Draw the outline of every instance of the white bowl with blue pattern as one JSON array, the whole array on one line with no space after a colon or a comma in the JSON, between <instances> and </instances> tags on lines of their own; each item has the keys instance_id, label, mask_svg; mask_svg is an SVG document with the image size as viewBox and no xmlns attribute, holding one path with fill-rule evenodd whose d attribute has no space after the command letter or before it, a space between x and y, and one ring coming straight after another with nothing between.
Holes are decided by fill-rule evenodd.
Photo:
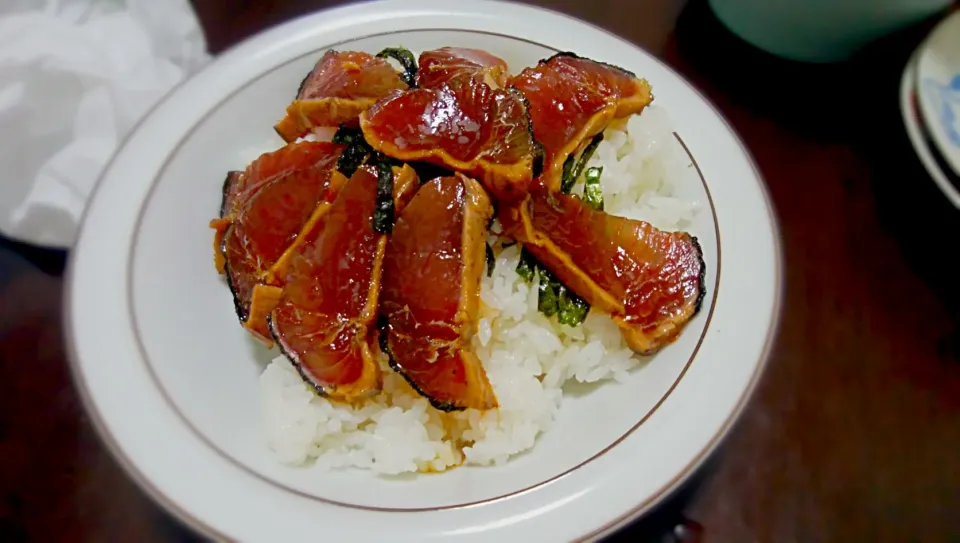
<instances>
[{"instance_id":1,"label":"white bowl with blue pattern","mask_svg":"<svg viewBox=\"0 0 960 543\"><path fill-rule=\"evenodd\" d=\"M932 141L948 167L952 168L954 175L960 175L960 11L956 11L938 25L918 51L916 67L916 80L919 109Z\"/></svg>"}]
</instances>

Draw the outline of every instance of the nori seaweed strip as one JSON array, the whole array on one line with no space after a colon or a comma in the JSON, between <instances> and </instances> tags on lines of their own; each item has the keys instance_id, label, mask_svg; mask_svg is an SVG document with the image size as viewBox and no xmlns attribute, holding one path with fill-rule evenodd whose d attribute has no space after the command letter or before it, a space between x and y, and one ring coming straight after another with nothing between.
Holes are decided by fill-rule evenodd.
<instances>
[{"instance_id":1,"label":"nori seaweed strip","mask_svg":"<svg viewBox=\"0 0 960 543\"><path fill-rule=\"evenodd\" d=\"M538 310L548 317L556 315L559 323L574 327L580 325L585 320L590 308L590 304L570 290L539 262L533 254L525 248L522 247L519 261L515 271L528 284L532 283L534 274L539 274L538 297Z\"/></svg>"},{"instance_id":2,"label":"nori seaweed strip","mask_svg":"<svg viewBox=\"0 0 960 543\"><path fill-rule=\"evenodd\" d=\"M346 147L338 160L337 169L347 177L351 177L355 172L359 166L365 163L373 152L372 148L366 142L361 131L357 128L353 128L342 125L334 135L332 139L333 143L345 145Z\"/></svg>"},{"instance_id":3,"label":"nori seaweed strip","mask_svg":"<svg viewBox=\"0 0 960 543\"><path fill-rule=\"evenodd\" d=\"M563 164L561 182L561 192L565 194L569 194L575 183L576 179L573 175L573 172L576 166L576 161L573 156L569 156Z\"/></svg>"},{"instance_id":4,"label":"nori seaweed strip","mask_svg":"<svg viewBox=\"0 0 960 543\"><path fill-rule=\"evenodd\" d=\"M548 317L556 315L559 323L573 327L580 325L585 320L590 308L588 303L570 290L549 271L541 265L538 269L540 280L538 291L538 310Z\"/></svg>"},{"instance_id":5,"label":"nori seaweed strip","mask_svg":"<svg viewBox=\"0 0 960 543\"><path fill-rule=\"evenodd\" d=\"M525 248L521 248L520 258L516 268L516 273L528 284L532 283L538 264L534 256Z\"/></svg>"},{"instance_id":6,"label":"nori seaweed strip","mask_svg":"<svg viewBox=\"0 0 960 543\"><path fill-rule=\"evenodd\" d=\"M496 259L492 248L488 242L485 246L485 253L487 272L487 277L492 277L495 269L495 265Z\"/></svg>"},{"instance_id":7,"label":"nori seaweed strip","mask_svg":"<svg viewBox=\"0 0 960 543\"><path fill-rule=\"evenodd\" d=\"M604 138L602 131L601 133L594 136L590 143L585 147L578 160L575 168L573 172L573 177L574 183L582 175L588 162L601 142Z\"/></svg>"},{"instance_id":8,"label":"nori seaweed strip","mask_svg":"<svg viewBox=\"0 0 960 543\"><path fill-rule=\"evenodd\" d=\"M418 71L418 67L416 59L412 53L408 49L401 47L388 47L376 54L377 58L392 58L399 62L403 67L404 70L400 77L412 88L416 86L416 76Z\"/></svg>"},{"instance_id":9,"label":"nori seaweed strip","mask_svg":"<svg viewBox=\"0 0 960 543\"><path fill-rule=\"evenodd\" d=\"M573 327L582 324L590 310L590 305L576 294L562 285L559 298L558 317L558 323Z\"/></svg>"},{"instance_id":10,"label":"nori seaweed strip","mask_svg":"<svg viewBox=\"0 0 960 543\"><path fill-rule=\"evenodd\" d=\"M585 176L584 193L583 198L585 203L594 209L599 211L603 211L604 205L602 190L600 183L600 179L603 169L602 167L592 167L587 169Z\"/></svg>"},{"instance_id":11,"label":"nori seaweed strip","mask_svg":"<svg viewBox=\"0 0 960 543\"><path fill-rule=\"evenodd\" d=\"M563 165L561 184L561 193L569 194L577 181L583 173L588 162L603 139L603 132L592 138L590 142L583 150L578 159L575 159L572 155L567 158Z\"/></svg>"},{"instance_id":12,"label":"nori seaweed strip","mask_svg":"<svg viewBox=\"0 0 960 543\"><path fill-rule=\"evenodd\" d=\"M365 143L362 132L359 128L350 127L346 125L340 125L332 138L332 142L337 144L348 145L348 146L357 144L361 142Z\"/></svg>"},{"instance_id":13,"label":"nori seaweed strip","mask_svg":"<svg viewBox=\"0 0 960 543\"><path fill-rule=\"evenodd\" d=\"M558 313L560 305L560 300L562 293L566 290L553 275L550 271L541 266L537 266L540 279L538 290L538 310L546 316L550 317Z\"/></svg>"},{"instance_id":14,"label":"nori seaweed strip","mask_svg":"<svg viewBox=\"0 0 960 543\"><path fill-rule=\"evenodd\" d=\"M338 160L337 169L347 177L352 177L360 165L364 164L369 157L370 153L358 145L348 146L344 151Z\"/></svg>"},{"instance_id":15,"label":"nori seaweed strip","mask_svg":"<svg viewBox=\"0 0 960 543\"><path fill-rule=\"evenodd\" d=\"M540 278L538 288L538 310L547 317L557 316L558 323L574 327L582 324L590 310L590 305L567 287L551 272L541 264L535 261L534 267Z\"/></svg>"},{"instance_id":16,"label":"nori seaweed strip","mask_svg":"<svg viewBox=\"0 0 960 543\"><path fill-rule=\"evenodd\" d=\"M376 202L373 218L373 231L383 234L390 234L393 228L394 218L393 185L394 177L390 160L383 155L377 154L377 166L378 176Z\"/></svg>"},{"instance_id":17,"label":"nori seaweed strip","mask_svg":"<svg viewBox=\"0 0 960 543\"><path fill-rule=\"evenodd\" d=\"M580 325L585 320L590 308L590 304L570 290L534 257L532 253L525 248L522 248L519 262L516 269L517 274L529 285L532 281L535 273L539 274L538 295L538 310L549 318L556 315L559 323L573 327Z\"/></svg>"}]
</instances>

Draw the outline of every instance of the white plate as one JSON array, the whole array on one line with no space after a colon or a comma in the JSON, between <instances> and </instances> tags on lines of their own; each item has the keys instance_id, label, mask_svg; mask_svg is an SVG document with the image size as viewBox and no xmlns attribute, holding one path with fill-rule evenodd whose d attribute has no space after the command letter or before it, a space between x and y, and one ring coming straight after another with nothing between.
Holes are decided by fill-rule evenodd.
<instances>
[{"instance_id":1,"label":"white plate","mask_svg":"<svg viewBox=\"0 0 960 543\"><path fill-rule=\"evenodd\" d=\"M455 536L464 541L549 541L589 539L611 532L653 507L691 474L727 433L757 383L774 337L780 301L781 257L774 215L757 170L741 142L717 112L690 85L650 55L605 32L562 15L516 4L478 0L454 2L412 0L354 5L305 17L259 35L231 50L163 100L135 130L108 167L88 208L70 268L66 316L76 383L103 438L128 472L158 501L194 528L213 537L251 541L312 540L321 535L340 540L432 541ZM320 473L277 464L265 446L257 418L257 376L269 354L254 348L235 321L229 293L212 270L208 220L218 205L223 171L241 167L260 152L281 145L271 128L321 52L330 47L371 51L399 43L416 51L447 45L481 47L505 58L515 70L562 49L630 68L652 82L658 103L673 117L679 149L692 157L678 192L704 204L691 231L700 238L708 268L706 303L682 337L622 384L611 383L564 403L557 423L530 452L499 468L465 467L443 474L384 480L362 471Z\"/></svg>"},{"instance_id":2,"label":"white plate","mask_svg":"<svg viewBox=\"0 0 960 543\"><path fill-rule=\"evenodd\" d=\"M916 77L920 110L925 126L939 152L956 175L960 175L960 12L955 12L939 24L918 50L916 61Z\"/></svg>"},{"instance_id":3,"label":"white plate","mask_svg":"<svg viewBox=\"0 0 960 543\"><path fill-rule=\"evenodd\" d=\"M919 95L916 91L917 71L917 54L915 53L910 59L905 67L901 80L900 93L900 106L901 114L908 137L922 165L941 191L955 207L960 208L960 193L950 180L938 163L930 146L930 133L919 112Z\"/></svg>"}]
</instances>

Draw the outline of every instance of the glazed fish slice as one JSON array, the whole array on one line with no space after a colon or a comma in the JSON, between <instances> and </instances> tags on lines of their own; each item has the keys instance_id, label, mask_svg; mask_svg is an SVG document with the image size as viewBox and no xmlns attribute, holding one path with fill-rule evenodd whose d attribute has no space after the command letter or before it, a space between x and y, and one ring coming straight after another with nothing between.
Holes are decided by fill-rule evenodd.
<instances>
[{"instance_id":1,"label":"glazed fish slice","mask_svg":"<svg viewBox=\"0 0 960 543\"><path fill-rule=\"evenodd\" d=\"M294 171L309 169L328 170L335 165L345 146L326 143L305 141L287 145L276 151L265 153L252 162L243 172L233 171L228 173L223 185L220 215L209 224L215 230L214 245L215 265L219 273L224 273L224 262L222 248L224 234L244 204L254 196L263 187L279 177Z\"/></svg>"},{"instance_id":2,"label":"glazed fish slice","mask_svg":"<svg viewBox=\"0 0 960 543\"><path fill-rule=\"evenodd\" d=\"M523 205L503 212L500 218L506 229L547 268L568 287L594 307L608 312L617 323L630 347L641 354L651 354L675 339L700 308L705 293L704 282L705 267L701 249L695 238L684 232L663 232L644 222L613 216L597 210L575 196L556 193L543 189L532 194Z\"/></svg>"},{"instance_id":3,"label":"glazed fish slice","mask_svg":"<svg viewBox=\"0 0 960 543\"><path fill-rule=\"evenodd\" d=\"M393 368L438 409L451 410L468 408L489 409L497 407L497 400L480 362L470 348L470 340L475 332L482 275L485 269L486 228L492 213L490 201L479 183L461 175L435 179L423 185L399 217L388 245L384 268L381 312L386 322L386 346Z\"/></svg>"},{"instance_id":4,"label":"glazed fish slice","mask_svg":"<svg viewBox=\"0 0 960 543\"><path fill-rule=\"evenodd\" d=\"M291 257L282 294L269 319L270 332L283 352L295 365L303 378L323 394L335 399L350 402L367 397L379 390L381 380L374 326L376 319L383 261L388 235L375 231L374 220L377 210L379 182L377 168L362 165L341 190L329 210L306 235L305 241ZM412 168L393 170L393 205L400 210L419 184Z\"/></svg>"},{"instance_id":5,"label":"glazed fish slice","mask_svg":"<svg viewBox=\"0 0 960 543\"><path fill-rule=\"evenodd\" d=\"M650 86L646 81L623 69L577 56L571 53L559 53L510 79L508 85L522 93L528 101L535 136L542 145L545 153L543 177L548 187L555 191L560 189L563 176L564 163L587 145L593 137L603 132L612 122L641 112L653 99Z\"/></svg>"},{"instance_id":6,"label":"glazed fish slice","mask_svg":"<svg viewBox=\"0 0 960 543\"><path fill-rule=\"evenodd\" d=\"M505 61L485 51L475 49L463 48L446 47L424 52L419 57L417 76L417 86L421 88L438 88L457 79L469 80L474 79L496 89L505 87L508 76L508 67Z\"/></svg>"},{"instance_id":7,"label":"glazed fish slice","mask_svg":"<svg viewBox=\"0 0 960 543\"><path fill-rule=\"evenodd\" d=\"M398 72L385 60L363 52L346 52L327 51L302 83L296 98L287 108L285 117L274 128L285 141L290 142L306 135L314 129L320 127L338 127L343 124L356 126L358 115L380 99L394 91L409 88Z\"/></svg>"},{"instance_id":8,"label":"glazed fish slice","mask_svg":"<svg viewBox=\"0 0 960 543\"><path fill-rule=\"evenodd\" d=\"M533 137L523 97L515 92L493 89L485 83L472 79L457 79L436 89L421 88L392 94L361 114L360 123L366 141L376 150L392 158L407 162L423 161L471 176L481 181L486 189L502 200L516 200L522 197L534 176L541 150Z\"/></svg>"},{"instance_id":9,"label":"glazed fish slice","mask_svg":"<svg viewBox=\"0 0 960 543\"><path fill-rule=\"evenodd\" d=\"M332 166L343 152L344 146L325 142L316 142L304 141L286 145L275 151L262 154L241 173L231 171L224 182L220 218L232 218L240 209L258 190L271 181L290 172L309 168L326 169Z\"/></svg>"},{"instance_id":10,"label":"glazed fish slice","mask_svg":"<svg viewBox=\"0 0 960 543\"><path fill-rule=\"evenodd\" d=\"M266 325L266 317L276 303L282 287L282 279L291 254L305 240L301 233L307 231L323 217L346 180L337 172L331 169L309 168L288 173L268 183L246 202L224 234L221 247L228 283L233 294L238 315L245 328L267 344L272 344Z\"/></svg>"}]
</instances>

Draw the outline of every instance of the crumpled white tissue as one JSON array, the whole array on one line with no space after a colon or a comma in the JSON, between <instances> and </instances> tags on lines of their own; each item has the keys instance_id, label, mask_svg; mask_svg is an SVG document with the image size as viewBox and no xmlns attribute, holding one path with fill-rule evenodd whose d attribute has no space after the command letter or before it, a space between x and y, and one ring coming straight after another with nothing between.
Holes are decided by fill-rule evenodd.
<instances>
[{"instance_id":1,"label":"crumpled white tissue","mask_svg":"<svg viewBox=\"0 0 960 543\"><path fill-rule=\"evenodd\" d=\"M0 0L0 232L12 238L39 245L66 248L72 245L82 211L100 173L121 141L134 125L166 92L209 59L203 34L188 0Z\"/></svg>"}]
</instances>

